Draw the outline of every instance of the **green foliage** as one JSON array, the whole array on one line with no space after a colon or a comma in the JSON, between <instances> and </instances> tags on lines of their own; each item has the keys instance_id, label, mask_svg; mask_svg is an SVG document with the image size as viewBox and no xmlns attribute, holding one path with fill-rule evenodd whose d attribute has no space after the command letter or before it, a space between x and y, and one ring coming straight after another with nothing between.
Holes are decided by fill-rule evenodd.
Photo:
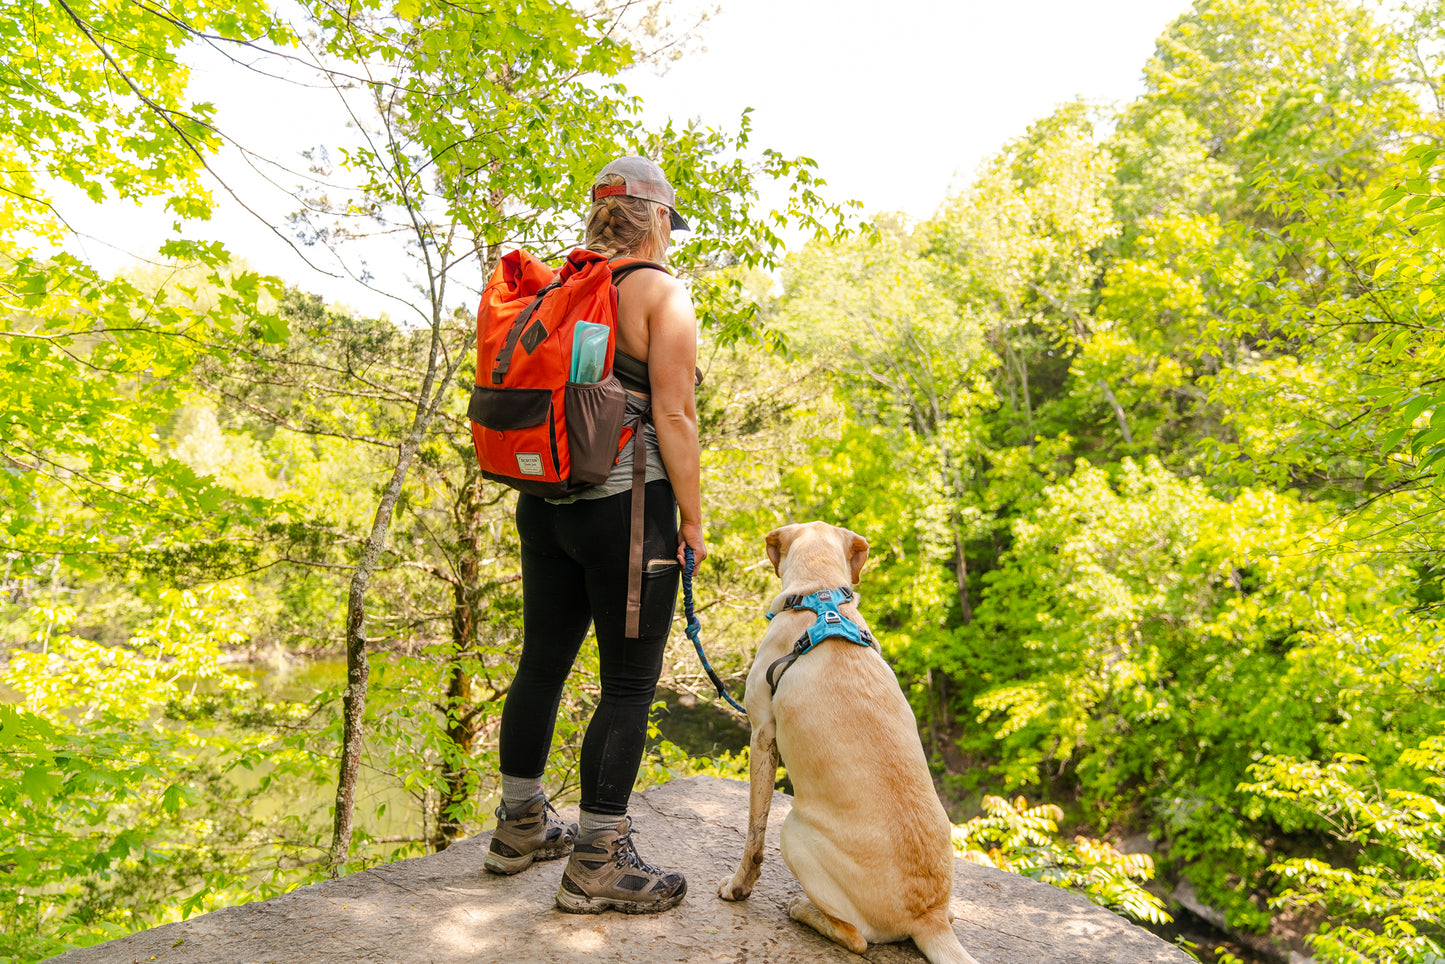
<instances>
[{"instance_id":1,"label":"green foliage","mask_svg":"<svg viewBox=\"0 0 1445 964\"><path fill-rule=\"evenodd\" d=\"M965 859L977 864L1011 872L1085 894L1091 900L1141 922L1166 923L1171 920L1159 898L1140 885L1154 876L1153 858L1146 854L1121 854L1109 842L1079 835L1069 844L1055 838L1064 812L1052 804L1032 806L1021 796L1012 801L994 796L984 796L982 803L983 814L953 828L953 848Z\"/></svg>"},{"instance_id":2,"label":"green foliage","mask_svg":"<svg viewBox=\"0 0 1445 964\"><path fill-rule=\"evenodd\" d=\"M1321 960L1329 962L1377 961L1383 964L1428 964L1445 957L1445 793L1445 739L1437 735L1400 755L1399 773L1382 785L1381 776L1364 756L1341 754L1328 763L1269 756L1250 769L1256 780L1240 790L1289 805L1307 821L1322 825L1330 836L1346 845L1349 859L1343 864L1313 857L1292 858L1272 865L1286 885L1271 902L1281 907L1316 906L1325 911L1328 923L1308 939ZM1420 788L1410 790L1396 782L1403 777Z\"/></svg>"},{"instance_id":3,"label":"green foliage","mask_svg":"<svg viewBox=\"0 0 1445 964\"><path fill-rule=\"evenodd\" d=\"M43 5L7 0L0 9L0 39L7 53L7 82L0 89L0 113L7 135L0 149L0 247L15 257L23 236L57 239L65 220L51 204L47 184L65 183L83 191L92 201L167 196L167 207L181 217L208 217L212 197L201 179L206 157L220 146L213 105L193 102L188 97L189 70L177 55L199 33L223 45L262 39L284 46L296 38L265 2L242 0L217 9L194 3L173 11L108 0L65 0ZM200 247L194 247L173 257L199 258Z\"/></svg>"},{"instance_id":4,"label":"green foliage","mask_svg":"<svg viewBox=\"0 0 1445 964\"><path fill-rule=\"evenodd\" d=\"M35 649L11 651L2 683L19 698L0 707L0 921L0 955L30 960L250 897L265 896L303 875L284 833L262 833L260 815L235 810L236 783L227 770L261 760L277 772L295 768L294 750L263 729L225 725L225 708L244 705L249 685L220 666L221 650L245 639L244 595L234 590L204 594L173 590L165 592L150 617L123 647L99 645L70 632L76 613L60 603L41 604ZM257 706L275 724L301 720L297 707Z\"/></svg>"},{"instance_id":5,"label":"green foliage","mask_svg":"<svg viewBox=\"0 0 1445 964\"><path fill-rule=\"evenodd\" d=\"M1190 877L1242 920L1264 921L1250 903L1230 898L1229 880L1263 873L1269 858L1260 841L1277 814L1246 805L1235 788L1250 764L1264 755L1342 751L1366 741L1397 741L1438 722L1439 713L1417 697L1419 682L1435 671L1432 625L1411 612L1410 570L1380 561L1375 550L1320 509L1267 490L1245 491L1226 504L1151 462L1140 466L1125 460L1116 481L1104 470L1082 466L1065 482L1043 488L1040 505L1013 523L1013 543L992 573L975 624L957 637L973 679L972 704L987 731L973 733L966 746L999 757L996 770L1014 786L1067 776L1100 822L1148 818L1171 840L1170 858L1188 862Z\"/></svg>"},{"instance_id":6,"label":"green foliage","mask_svg":"<svg viewBox=\"0 0 1445 964\"><path fill-rule=\"evenodd\" d=\"M156 432L195 391L186 378L202 358L224 355L222 339L247 336L270 316L253 310L264 281L252 273L204 269L197 289L183 295L165 287L149 290L127 279L102 280L86 266L63 254L47 261L0 258L4 284L34 293L8 303L0 343L0 375L10 386L0 434L0 506L5 520L0 539L14 561L11 574L39 577L57 555L88 576L134 564L143 567L175 566L180 559L194 572L235 563L221 537L232 523L251 523L276 509L263 499L235 491L174 457Z\"/></svg>"},{"instance_id":7,"label":"green foliage","mask_svg":"<svg viewBox=\"0 0 1445 964\"><path fill-rule=\"evenodd\" d=\"M0 377L8 385L0 432L0 510L12 577L37 574L57 555L91 576L132 554L165 566L188 562L199 568L235 563L216 544L232 520L257 517L266 507L198 475L166 452L154 432L189 394L186 375L199 358L225 351L220 342L237 337L277 340L285 327L268 305L272 282L230 264L222 246L180 239L180 221L209 216L210 194L203 180L207 155L221 146L212 106L189 101L189 70L177 60L181 48L200 32L222 45L265 39L280 45L295 40L289 29L265 4L245 0L219 11L196 8L172 14L141 5L107 2L7 3L1 19L9 79L0 94L7 135L0 152ZM178 217L177 234L159 252L165 262L200 266L187 272L176 266L160 285L103 276L68 252L36 253L66 237L66 220L51 198L55 184L76 187L94 202L162 197Z\"/></svg>"}]
</instances>

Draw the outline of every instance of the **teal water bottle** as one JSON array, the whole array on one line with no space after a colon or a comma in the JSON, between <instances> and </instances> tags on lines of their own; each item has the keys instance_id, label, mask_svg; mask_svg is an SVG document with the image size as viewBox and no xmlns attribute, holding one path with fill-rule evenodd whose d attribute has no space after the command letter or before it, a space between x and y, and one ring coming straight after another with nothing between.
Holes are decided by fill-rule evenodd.
<instances>
[{"instance_id":1,"label":"teal water bottle","mask_svg":"<svg viewBox=\"0 0 1445 964\"><path fill-rule=\"evenodd\" d=\"M604 372L606 360L606 352L610 331L609 326L582 321L576 324L574 335L570 377L571 382L582 384L600 381Z\"/></svg>"}]
</instances>

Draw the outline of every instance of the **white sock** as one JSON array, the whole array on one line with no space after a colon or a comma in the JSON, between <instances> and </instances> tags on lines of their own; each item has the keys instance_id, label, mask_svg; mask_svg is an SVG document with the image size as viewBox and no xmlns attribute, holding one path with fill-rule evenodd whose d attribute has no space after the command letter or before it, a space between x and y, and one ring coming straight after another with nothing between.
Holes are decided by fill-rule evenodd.
<instances>
[{"instance_id":1,"label":"white sock","mask_svg":"<svg viewBox=\"0 0 1445 964\"><path fill-rule=\"evenodd\" d=\"M617 815L599 814L584 810L580 812L579 827L579 834L583 835L599 831L615 831L620 821L625 818Z\"/></svg>"},{"instance_id":2,"label":"white sock","mask_svg":"<svg viewBox=\"0 0 1445 964\"><path fill-rule=\"evenodd\" d=\"M542 791L540 778L519 778L501 774L503 804L509 812L518 809Z\"/></svg>"}]
</instances>

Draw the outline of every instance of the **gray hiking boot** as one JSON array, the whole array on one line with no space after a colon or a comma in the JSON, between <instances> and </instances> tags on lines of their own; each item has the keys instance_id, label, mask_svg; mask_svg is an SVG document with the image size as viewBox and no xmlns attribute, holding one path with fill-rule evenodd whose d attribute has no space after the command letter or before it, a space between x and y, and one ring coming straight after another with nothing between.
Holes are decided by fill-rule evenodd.
<instances>
[{"instance_id":1,"label":"gray hiking boot","mask_svg":"<svg viewBox=\"0 0 1445 964\"><path fill-rule=\"evenodd\" d=\"M637 853L631 838L631 818L623 817L615 829L597 831L579 838L575 844L556 896L556 904L560 910L571 913L595 913L610 909L630 914L656 913L670 909L681 902L686 893L686 881L680 873L662 871L644 862Z\"/></svg>"},{"instance_id":2,"label":"gray hiking boot","mask_svg":"<svg viewBox=\"0 0 1445 964\"><path fill-rule=\"evenodd\" d=\"M539 793L511 813L504 804L495 811L498 821L484 865L488 871L506 875L514 874L528 867L535 860L550 860L566 856L571 850L578 833L578 823L563 821L543 795Z\"/></svg>"}]
</instances>

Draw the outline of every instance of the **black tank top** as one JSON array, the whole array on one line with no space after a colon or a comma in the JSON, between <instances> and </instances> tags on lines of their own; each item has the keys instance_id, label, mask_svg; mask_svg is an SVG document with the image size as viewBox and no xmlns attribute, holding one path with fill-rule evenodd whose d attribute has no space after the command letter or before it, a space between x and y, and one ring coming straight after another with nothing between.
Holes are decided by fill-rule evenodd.
<instances>
[{"instance_id":1,"label":"black tank top","mask_svg":"<svg viewBox=\"0 0 1445 964\"><path fill-rule=\"evenodd\" d=\"M641 393L650 394L651 390L647 363L639 360L619 349L614 349L613 370L624 388Z\"/></svg>"}]
</instances>

